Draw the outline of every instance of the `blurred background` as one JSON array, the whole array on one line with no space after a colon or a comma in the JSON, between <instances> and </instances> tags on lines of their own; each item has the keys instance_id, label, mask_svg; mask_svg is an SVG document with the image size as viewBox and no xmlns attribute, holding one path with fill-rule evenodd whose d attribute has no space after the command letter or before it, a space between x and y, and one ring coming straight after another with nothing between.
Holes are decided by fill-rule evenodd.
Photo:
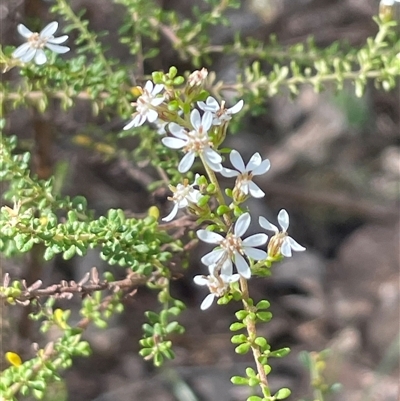
<instances>
[{"instance_id":1,"label":"blurred background","mask_svg":"<svg viewBox=\"0 0 400 401\"><path fill-rule=\"evenodd\" d=\"M363 97L356 98L351 85L338 93L328 90L318 95L309 87L302 88L298 97L291 101L283 94L266 101L264 113L257 117L245 116L236 134L229 137L226 145L240 151L246 162L256 150L271 161L271 170L256 181L267 195L263 200L248 203L254 215L262 215L274 222L281 207L287 209L291 217L290 234L308 250L274 266L272 278L254 278L250 283L253 299L270 299L274 319L259 329L274 348L289 346L293 351L288 357L272 362L273 370L270 381L272 388L288 387L294 390L290 400L311 398L308 373L297 357L300 350L319 351L329 347L326 375L328 383L340 382L344 388L332 400L361 401L397 401L399 397L399 190L400 168L400 88L386 94L369 85ZM199 306L206 292L192 283L192 277L205 271L198 261L206 250L200 246L194 249L189 269L173 285L173 295L187 303L188 308L180 318L187 332L174 340L177 358L157 370L137 355L144 311L157 307L154 293L142 288L126 306L123 316L115 316L107 330L87 329L94 353L90 358L77 360L73 368L64 373L65 381L54 388L54 400L92 401L197 401L239 401L249 396L248 388L232 387L229 377L243 372L251 359L235 355L228 328L238 307L234 304L201 312ZM134 215L144 213L156 203L164 217L171 207L164 197L147 191L142 178L124 161L110 158L90 147L78 146L76 137L87 135L101 142L120 131L125 122L117 117L110 121L101 116L93 117L89 105L82 101L66 113L60 112L56 101L43 116L25 108L10 113L6 133L18 135L23 143L33 147L34 170L42 179L57 173L64 177L64 194L85 196L98 216L110 208L121 208ZM212 44L230 44L236 32L262 40L274 32L283 46L305 41L312 34L318 46L323 47L339 40L358 47L378 29L372 19L379 7L378 0L246 0L240 10L228 12L231 26L212 31ZM86 8L91 30L109 32L102 40L110 47L109 54L131 64L132 58L118 41L117 32L124 9L107 0L70 0L75 10ZM52 1L36 0L5 0L0 5L2 44L17 45L21 43L16 30L16 24L54 20L47 12ZM104 263L94 250L85 257L64 261L60 257L43 267L43 281L48 284L64 279L78 279L94 265L100 269ZM7 315L3 322L3 349L26 349L27 344L41 339L24 317ZM144 66L146 74L175 65L180 72L196 69L187 62L181 62L170 45L162 42L161 54ZM234 58L218 55L206 67L224 81L233 83L241 69ZM159 0L163 8L177 10L182 17L189 18L193 4L205 7L201 0ZM26 258L15 265L5 262L13 276L24 277L36 262ZM13 70L1 77L8 80L18 79L18 72ZM134 142L127 140L123 145L133 148Z\"/></svg>"}]
</instances>

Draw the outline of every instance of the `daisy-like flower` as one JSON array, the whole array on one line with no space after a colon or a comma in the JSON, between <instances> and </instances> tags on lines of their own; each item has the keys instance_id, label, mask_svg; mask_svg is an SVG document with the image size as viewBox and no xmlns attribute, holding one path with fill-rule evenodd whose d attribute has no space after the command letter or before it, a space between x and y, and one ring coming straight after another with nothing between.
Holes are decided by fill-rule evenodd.
<instances>
[{"instance_id":1,"label":"daisy-like flower","mask_svg":"<svg viewBox=\"0 0 400 401\"><path fill-rule=\"evenodd\" d=\"M286 257L292 257L292 251L304 251L306 248L297 243L293 238L288 235L287 230L289 226L289 216L286 210L282 208L278 215L278 221L282 231L279 230L276 226L272 224L265 218L261 216L259 219L260 226L267 230L275 232L275 236L271 237L270 241L268 245L268 255L271 257L276 257L280 255L280 254Z\"/></svg>"},{"instance_id":2,"label":"daisy-like flower","mask_svg":"<svg viewBox=\"0 0 400 401\"><path fill-rule=\"evenodd\" d=\"M224 177L237 177L234 190L234 198L240 199L249 195L249 194L255 198L262 198L265 194L252 180L254 176L262 175L270 169L270 162L267 158L263 161L259 153L255 153L251 158L246 166L239 152L232 150L230 154L230 161L236 170L226 168L222 168L220 172ZM237 192L235 197L235 191Z\"/></svg>"},{"instance_id":3,"label":"daisy-like flower","mask_svg":"<svg viewBox=\"0 0 400 401\"><path fill-rule=\"evenodd\" d=\"M208 286L210 292L203 301L200 306L201 310L206 310L211 306L213 302L216 297L220 297L226 294L229 290L230 284L239 280L240 276L239 274L234 274L229 276L222 274L216 273L216 266L212 264L209 268L210 273L208 276L200 275L194 277L195 284L202 286Z\"/></svg>"},{"instance_id":4,"label":"daisy-like flower","mask_svg":"<svg viewBox=\"0 0 400 401\"><path fill-rule=\"evenodd\" d=\"M228 233L225 237L217 233L205 230L198 230L197 235L199 239L207 243L218 244L217 248L202 257L201 262L208 266L215 265L221 269L221 273L227 276L231 276L233 269L232 263L235 263L238 273L242 276L247 279L251 277L251 270L248 263L244 257L244 255L258 261L268 258L265 251L254 248L263 245L267 242L268 238L267 234L255 234L243 240L241 238L247 230L251 221L250 213L244 213L238 219L235 224L233 232Z\"/></svg>"},{"instance_id":5,"label":"daisy-like flower","mask_svg":"<svg viewBox=\"0 0 400 401\"><path fill-rule=\"evenodd\" d=\"M195 189L194 187L197 183L198 175L196 175L195 180L193 184L189 184L187 179L185 179L183 184L179 184L175 187L171 185L169 187L173 193L173 197L168 197L168 200L175 202L173 208L168 216L162 218L163 221L168 222L172 220L177 214L179 209L187 207L191 205L196 205L201 197L202 196L199 190Z\"/></svg>"},{"instance_id":6,"label":"daisy-like flower","mask_svg":"<svg viewBox=\"0 0 400 401\"><path fill-rule=\"evenodd\" d=\"M145 88L137 87L141 94L138 98L136 102L131 103L132 106L136 107L136 112L132 114L132 120L122 129L127 130L133 127L138 127L144 124L145 121L154 122L157 120L158 116L157 108L164 100L164 96L158 96L163 89L165 85L159 84L154 85L150 80L145 83Z\"/></svg>"},{"instance_id":7,"label":"daisy-like flower","mask_svg":"<svg viewBox=\"0 0 400 401\"><path fill-rule=\"evenodd\" d=\"M221 163L222 159L220 155L212 148L213 144L208 135L208 131L212 124L212 113L206 111L201 118L198 109L194 109L190 115L190 120L194 129L188 132L176 123L170 123L168 126L171 133L175 138L171 137L162 138L163 145L173 149L181 149L186 153L178 165L178 171L185 174L192 166L196 156L201 155L209 167L214 171L220 171L222 167Z\"/></svg>"},{"instance_id":8,"label":"daisy-like flower","mask_svg":"<svg viewBox=\"0 0 400 401\"><path fill-rule=\"evenodd\" d=\"M242 110L244 103L241 99L237 104L230 108L226 109L225 106L225 101L222 101L220 106L217 100L213 97L209 96L206 100L206 102L201 101L197 103L200 109L213 113L213 125L220 125L232 119L232 114L235 114Z\"/></svg>"},{"instance_id":9,"label":"daisy-like flower","mask_svg":"<svg viewBox=\"0 0 400 401\"><path fill-rule=\"evenodd\" d=\"M66 46L59 46L68 39L68 35L64 35L57 38L53 36L58 28L58 22L54 21L46 26L40 33L30 31L27 27L20 23L17 27L18 32L25 38L27 39L27 42L18 47L13 53L12 56L19 59L25 63L31 61L33 58L37 65L42 65L46 63L47 57L43 49L46 47L52 51L60 54L68 52L70 48Z\"/></svg>"}]
</instances>

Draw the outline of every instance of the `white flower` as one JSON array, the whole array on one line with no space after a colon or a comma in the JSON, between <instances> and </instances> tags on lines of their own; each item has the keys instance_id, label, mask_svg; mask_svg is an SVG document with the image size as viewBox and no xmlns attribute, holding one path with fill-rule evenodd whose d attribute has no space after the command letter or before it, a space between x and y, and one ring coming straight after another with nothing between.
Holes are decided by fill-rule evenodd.
<instances>
[{"instance_id":1,"label":"white flower","mask_svg":"<svg viewBox=\"0 0 400 401\"><path fill-rule=\"evenodd\" d=\"M160 92L164 89L164 85L160 84L155 85L150 80L145 83L144 88L138 88L142 94L138 97L137 101L132 103L132 106L136 107L136 112L132 116L132 120L122 129L127 130L133 127L138 127L144 124L146 120L152 123L156 121L158 117L158 113L156 107L160 105L164 100L164 96L158 96Z\"/></svg>"},{"instance_id":2,"label":"white flower","mask_svg":"<svg viewBox=\"0 0 400 401\"><path fill-rule=\"evenodd\" d=\"M197 183L198 176L197 174L194 183L189 185L187 179L185 179L183 184L179 184L174 188L171 184L169 187L173 193L173 197L168 197L168 200L175 202L173 208L168 216L162 218L162 220L168 222L172 220L177 214L179 209L186 207L191 205L189 204L197 204L202 195L199 190L193 188Z\"/></svg>"},{"instance_id":3,"label":"white flower","mask_svg":"<svg viewBox=\"0 0 400 401\"><path fill-rule=\"evenodd\" d=\"M277 256L281 254L286 257L292 257L292 251L304 251L306 248L297 243L292 237L288 236L287 231L289 224L289 216L286 210L282 208L278 215L278 221L280 226L282 230L281 233L277 226L272 224L265 218L261 216L259 219L260 226L267 230L274 231L276 235L272 236L268 245L268 252L269 256L273 257Z\"/></svg>"},{"instance_id":4,"label":"white flower","mask_svg":"<svg viewBox=\"0 0 400 401\"><path fill-rule=\"evenodd\" d=\"M190 169L194 162L196 156L199 155L203 157L205 162L213 171L220 171L222 167L221 164L222 158L212 147L212 143L208 135L208 131L212 124L212 114L209 112L205 112L202 117L197 109L194 109L190 115L190 120L194 129L188 132L176 123L170 123L168 127L171 133L176 138L170 137L162 138L163 145L173 149L181 149L186 153L178 165L178 172L185 173Z\"/></svg>"},{"instance_id":5,"label":"white flower","mask_svg":"<svg viewBox=\"0 0 400 401\"><path fill-rule=\"evenodd\" d=\"M203 264L208 266L216 264L223 274L231 277L233 268L232 263L234 263L239 274L248 279L251 275L251 271L248 263L243 255L245 255L255 260L262 260L267 258L267 252L254 248L255 247L263 245L267 242L268 238L267 234L255 234L243 240L240 238L247 230L251 221L250 213L244 213L238 219L235 224L233 232L229 232L225 238L221 235L217 233L205 230L198 230L197 235L199 239L207 243L212 243L220 245L209 253L203 256L201 260Z\"/></svg>"},{"instance_id":6,"label":"white flower","mask_svg":"<svg viewBox=\"0 0 400 401\"><path fill-rule=\"evenodd\" d=\"M208 111L213 113L213 125L220 125L228 121L232 118L232 114L235 114L242 110L244 103L241 99L237 104L230 108L226 109L225 106L225 101L222 101L220 106L216 99L210 96L206 100L206 102L201 101L197 103L200 109L204 111Z\"/></svg>"},{"instance_id":7,"label":"white flower","mask_svg":"<svg viewBox=\"0 0 400 401\"><path fill-rule=\"evenodd\" d=\"M189 86L193 87L194 86L198 86L202 85L205 81L208 75L208 70L205 68L200 69L202 70L197 70L191 73L188 78L188 82Z\"/></svg>"},{"instance_id":8,"label":"white flower","mask_svg":"<svg viewBox=\"0 0 400 401\"><path fill-rule=\"evenodd\" d=\"M60 44L65 42L68 38L68 35L64 35L57 38L53 36L58 28L58 22L54 21L46 26L40 33L34 33L22 24L17 25L18 32L27 39L27 43L25 43L20 46L13 52L12 56L19 59L25 63L30 61L33 59L38 66L47 62L47 58L42 48L46 47L56 53L60 53L60 54L68 52L70 48L66 46L60 46Z\"/></svg>"},{"instance_id":9,"label":"white flower","mask_svg":"<svg viewBox=\"0 0 400 401\"><path fill-rule=\"evenodd\" d=\"M194 277L195 284L202 286L207 285L210 291L210 292L203 301L200 307L202 311L203 310L208 309L211 305L216 297L220 297L226 294L229 290L230 284L239 280L240 276L239 274L235 274L228 276L223 274L219 274L215 271L216 269L215 265L210 265L209 270L210 274L208 276L200 275Z\"/></svg>"},{"instance_id":10,"label":"white flower","mask_svg":"<svg viewBox=\"0 0 400 401\"><path fill-rule=\"evenodd\" d=\"M242 157L236 150L232 150L230 154L230 159L232 164L236 169L237 171L228 168L224 168L219 172L226 177L237 177L235 187L245 195L249 194L255 198L262 198L265 194L252 180L254 176L260 175L266 173L270 168L270 162L267 158L263 161L259 153L255 153L251 158L245 167Z\"/></svg>"}]
</instances>

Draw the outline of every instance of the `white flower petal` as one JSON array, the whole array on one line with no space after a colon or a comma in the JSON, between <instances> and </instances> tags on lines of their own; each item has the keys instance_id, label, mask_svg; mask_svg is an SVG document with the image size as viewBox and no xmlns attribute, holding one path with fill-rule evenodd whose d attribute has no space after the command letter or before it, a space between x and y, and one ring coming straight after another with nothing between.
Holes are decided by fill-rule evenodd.
<instances>
[{"instance_id":1,"label":"white flower petal","mask_svg":"<svg viewBox=\"0 0 400 401\"><path fill-rule=\"evenodd\" d=\"M13 57L16 58L20 58L26 54L30 48L30 43L25 43L16 48L12 54Z\"/></svg>"},{"instance_id":2,"label":"white flower petal","mask_svg":"<svg viewBox=\"0 0 400 401\"><path fill-rule=\"evenodd\" d=\"M243 108L244 102L245 101L241 100L238 103L227 110L229 113L230 114L235 114L239 112Z\"/></svg>"},{"instance_id":3,"label":"white flower petal","mask_svg":"<svg viewBox=\"0 0 400 401\"><path fill-rule=\"evenodd\" d=\"M40 37L43 38L47 38L53 36L56 31L57 31L58 27L58 22L54 21L50 23L40 32Z\"/></svg>"},{"instance_id":4,"label":"white flower petal","mask_svg":"<svg viewBox=\"0 0 400 401\"><path fill-rule=\"evenodd\" d=\"M188 137L183 127L173 122L171 122L168 126L168 128L172 135L176 136L178 138L186 140L188 139Z\"/></svg>"},{"instance_id":5,"label":"white flower petal","mask_svg":"<svg viewBox=\"0 0 400 401\"><path fill-rule=\"evenodd\" d=\"M197 109L193 109L190 115L190 121L193 127L196 131L198 131L201 125L201 120L200 113Z\"/></svg>"},{"instance_id":6,"label":"white flower petal","mask_svg":"<svg viewBox=\"0 0 400 401\"><path fill-rule=\"evenodd\" d=\"M17 29L18 31L23 37L28 38L32 35L33 35L33 32L29 30L26 26L22 24L18 24Z\"/></svg>"},{"instance_id":7,"label":"white flower petal","mask_svg":"<svg viewBox=\"0 0 400 401\"><path fill-rule=\"evenodd\" d=\"M184 156L181 160L178 166L178 171L181 173L186 173L192 166L194 162L195 158L195 154L192 152L188 152L188 153L184 155Z\"/></svg>"},{"instance_id":8,"label":"white flower petal","mask_svg":"<svg viewBox=\"0 0 400 401\"><path fill-rule=\"evenodd\" d=\"M290 257L292 256L292 252L290 244L287 237L286 237L283 242L281 246L281 247L280 251L282 255L286 257Z\"/></svg>"},{"instance_id":9,"label":"white flower petal","mask_svg":"<svg viewBox=\"0 0 400 401\"><path fill-rule=\"evenodd\" d=\"M245 166L242 158L240 154L240 153L235 150L232 150L230 154L230 160L232 164L239 172L243 173L245 170Z\"/></svg>"},{"instance_id":10,"label":"white flower petal","mask_svg":"<svg viewBox=\"0 0 400 401\"><path fill-rule=\"evenodd\" d=\"M254 168L252 172L253 176L261 175L267 172L270 168L270 161L267 159L265 159L258 167Z\"/></svg>"},{"instance_id":11,"label":"white flower petal","mask_svg":"<svg viewBox=\"0 0 400 401\"><path fill-rule=\"evenodd\" d=\"M214 244L219 244L224 238L223 236L217 233L202 229L200 230L198 230L197 233L196 233L199 239L207 243Z\"/></svg>"},{"instance_id":12,"label":"white flower petal","mask_svg":"<svg viewBox=\"0 0 400 401\"><path fill-rule=\"evenodd\" d=\"M53 44L49 42L47 43L46 44L47 49L48 48L54 52L59 54L63 54L69 51L70 49L70 48L66 46L62 46L57 44Z\"/></svg>"},{"instance_id":13,"label":"white flower petal","mask_svg":"<svg viewBox=\"0 0 400 401\"><path fill-rule=\"evenodd\" d=\"M259 218L259 223L261 227L267 230L273 231L278 234L279 230L276 226L272 224L265 218L261 216Z\"/></svg>"},{"instance_id":14,"label":"white flower petal","mask_svg":"<svg viewBox=\"0 0 400 401\"><path fill-rule=\"evenodd\" d=\"M266 244L268 237L266 234L260 233L259 234L255 234L243 240L243 245L247 247L255 247L260 246Z\"/></svg>"},{"instance_id":15,"label":"white flower petal","mask_svg":"<svg viewBox=\"0 0 400 401\"><path fill-rule=\"evenodd\" d=\"M249 189L249 191L252 197L257 198L261 198L265 196L265 194L258 186L258 185L251 181L248 183Z\"/></svg>"},{"instance_id":16,"label":"white flower petal","mask_svg":"<svg viewBox=\"0 0 400 401\"><path fill-rule=\"evenodd\" d=\"M230 276L229 283L231 283L239 281L240 277L240 275L238 274L233 274Z\"/></svg>"},{"instance_id":17,"label":"white flower petal","mask_svg":"<svg viewBox=\"0 0 400 401\"><path fill-rule=\"evenodd\" d=\"M152 93L153 87L153 82L149 80L148 80L145 85L143 89L144 92Z\"/></svg>"},{"instance_id":18,"label":"white flower petal","mask_svg":"<svg viewBox=\"0 0 400 401\"><path fill-rule=\"evenodd\" d=\"M156 84L154 87L154 88L151 93L152 93L153 97L154 96L158 94L164 89L164 85L162 84Z\"/></svg>"},{"instance_id":19,"label":"white flower petal","mask_svg":"<svg viewBox=\"0 0 400 401\"><path fill-rule=\"evenodd\" d=\"M209 308L212 304L214 300L215 296L214 294L208 294L200 306L201 311L202 310L205 310Z\"/></svg>"},{"instance_id":20,"label":"white flower petal","mask_svg":"<svg viewBox=\"0 0 400 401\"><path fill-rule=\"evenodd\" d=\"M220 170L221 175L224 175L222 176L230 178L232 177L236 177L240 174L239 173L238 171L227 168L222 168L221 172Z\"/></svg>"},{"instance_id":21,"label":"white flower petal","mask_svg":"<svg viewBox=\"0 0 400 401\"><path fill-rule=\"evenodd\" d=\"M202 126L204 131L208 132L212 124L213 120L213 116L211 112L207 111L206 111L203 116L202 119Z\"/></svg>"},{"instance_id":22,"label":"white flower petal","mask_svg":"<svg viewBox=\"0 0 400 401\"><path fill-rule=\"evenodd\" d=\"M235 236L237 237L241 237L247 230L251 222L251 217L249 213L243 213L238 219L235 224L234 231Z\"/></svg>"},{"instance_id":23,"label":"white flower petal","mask_svg":"<svg viewBox=\"0 0 400 401\"><path fill-rule=\"evenodd\" d=\"M231 277L233 272L233 265L231 260L229 259L227 259L223 264L223 265L221 269L221 277ZM226 281L225 279L222 280Z\"/></svg>"},{"instance_id":24,"label":"white flower petal","mask_svg":"<svg viewBox=\"0 0 400 401\"><path fill-rule=\"evenodd\" d=\"M201 258L201 261L204 265L209 266L218 263L221 258L225 253L226 252L222 249L214 249L214 250L205 255Z\"/></svg>"},{"instance_id":25,"label":"white flower petal","mask_svg":"<svg viewBox=\"0 0 400 401\"><path fill-rule=\"evenodd\" d=\"M193 280L197 285L202 286L208 285L209 280L204 276L200 275L198 275L194 277Z\"/></svg>"},{"instance_id":26,"label":"white flower petal","mask_svg":"<svg viewBox=\"0 0 400 401\"><path fill-rule=\"evenodd\" d=\"M35 63L38 65L42 65L46 63L47 59L47 58L43 50L41 49L37 49L35 56Z\"/></svg>"},{"instance_id":27,"label":"white flower petal","mask_svg":"<svg viewBox=\"0 0 400 401\"><path fill-rule=\"evenodd\" d=\"M176 215L178 212L179 206L176 202L176 204L174 204L173 208L170 213L166 217L162 218L162 221L168 222L172 220Z\"/></svg>"},{"instance_id":28,"label":"white flower petal","mask_svg":"<svg viewBox=\"0 0 400 401\"><path fill-rule=\"evenodd\" d=\"M172 149L179 149L185 146L186 145L186 141L177 138L165 137L163 138L162 139L162 143L166 146ZM126 126L124 129L128 129L130 128L125 128L129 126Z\"/></svg>"},{"instance_id":29,"label":"white flower petal","mask_svg":"<svg viewBox=\"0 0 400 401\"><path fill-rule=\"evenodd\" d=\"M244 247L243 250L247 256L257 261L266 259L268 255L267 254L265 251L258 249L254 248L250 248Z\"/></svg>"},{"instance_id":30,"label":"white flower petal","mask_svg":"<svg viewBox=\"0 0 400 401\"><path fill-rule=\"evenodd\" d=\"M123 130L127 130L135 126L135 121L134 119L127 123L123 128Z\"/></svg>"},{"instance_id":31,"label":"white flower petal","mask_svg":"<svg viewBox=\"0 0 400 401\"><path fill-rule=\"evenodd\" d=\"M24 55L20 56L20 60L25 63L31 61L34 57L36 54L36 49L30 48Z\"/></svg>"},{"instance_id":32,"label":"white flower petal","mask_svg":"<svg viewBox=\"0 0 400 401\"><path fill-rule=\"evenodd\" d=\"M259 153L258 152L254 154L253 154L248 163L245 170L247 172L255 170L258 166L259 167L262 161L262 159Z\"/></svg>"},{"instance_id":33,"label":"white flower petal","mask_svg":"<svg viewBox=\"0 0 400 401\"><path fill-rule=\"evenodd\" d=\"M222 165L219 163L214 163L208 160L207 156L205 156L205 160L207 164L212 170L216 172L220 172L222 168Z\"/></svg>"},{"instance_id":34,"label":"white flower petal","mask_svg":"<svg viewBox=\"0 0 400 401\"><path fill-rule=\"evenodd\" d=\"M249 185L248 181L245 181L241 182L240 188L241 192L247 196L249 193Z\"/></svg>"},{"instance_id":35,"label":"white flower petal","mask_svg":"<svg viewBox=\"0 0 400 401\"><path fill-rule=\"evenodd\" d=\"M157 120L158 116L158 115L157 111L153 110L154 109L149 109L146 114L146 116L147 120L151 123Z\"/></svg>"},{"instance_id":36,"label":"white flower petal","mask_svg":"<svg viewBox=\"0 0 400 401\"><path fill-rule=\"evenodd\" d=\"M221 163L222 159L221 155L214 150L210 148L205 148L203 153L207 159L208 160L212 163Z\"/></svg>"},{"instance_id":37,"label":"white flower petal","mask_svg":"<svg viewBox=\"0 0 400 401\"><path fill-rule=\"evenodd\" d=\"M163 95L162 97L158 97L151 100L150 103L152 106L156 107L163 103L165 99L164 99Z\"/></svg>"},{"instance_id":38,"label":"white flower petal","mask_svg":"<svg viewBox=\"0 0 400 401\"><path fill-rule=\"evenodd\" d=\"M288 236L286 239L289 243L292 250L297 251L304 251L307 249L295 241L292 237Z\"/></svg>"},{"instance_id":39,"label":"white flower petal","mask_svg":"<svg viewBox=\"0 0 400 401\"><path fill-rule=\"evenodd\" d=\"M238 252L234 252L234 260L238 273L245 278L248 279L251 277L251 271L249 266L245 259Z\"/></svg>"},{"instance_id":40,"label":"white flower petal","mask_svg":"<svg viewBox=\"0 0 400 401\"><path fill-rule=\"evenodd\" d=\"M206 104L210 111L214 111L215 112L219 110L220 108L218 101L217 101L214 97L210 96L206 99Z\"/></svg>"},{"instance_id":41,"label":"white flower petal","mask_svg":"<svg viewBox=\"0 0 400 401\"><path fill-rule=\"evenodd\" d=\"M207 109L207 107L206 103L202 101L198 101L197 104L200 109L204 111L208 110Z\"/></svg>"},{"instance_id":42,"label":"white flower petal","mask_svg":"<svg viewBox=\"0 0 400 401\"><path fill-rule=\"evenodd\" d=\"M142 115L139 113L135 113L135 115L132 121L133 122L133 126L138 127L142 125L143 125L146 120L146 116Z\"/></svg>"},{"instance_id":43,"label":"white flower petal","mask_svg":"<svg viewBox=\"0 0 400 401\"><path fill-rule=\"evenodd\" d=\"M289 216L286 210L285 209L281 209L278 215L278 220L279 224L284 232L286 232L289 226Z\"/></svg>"},{"instance_id":44,"label":"white flower petal","mask_svg":"<svg viewBox=\"0 0 400 401\"><path fill-rule=\"evenodd\" d=\"M65 42L68 38L68 35L62 35L62 36L55 38L48 39L48 43L55 44L61 44Z\"/></svg>"}]
</instances>

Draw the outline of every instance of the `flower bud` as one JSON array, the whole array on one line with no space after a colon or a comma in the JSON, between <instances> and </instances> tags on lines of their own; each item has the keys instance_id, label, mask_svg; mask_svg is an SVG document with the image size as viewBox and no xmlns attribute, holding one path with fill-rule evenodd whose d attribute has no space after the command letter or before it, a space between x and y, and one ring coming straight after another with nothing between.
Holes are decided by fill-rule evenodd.
<instances>
[{"instance_id":1,"label":"flower bud","mask_svg":"<svg viewBox=\"0 0 400 401\"><path fill-rule=\"evenodd\" d=\"M268 255L269 257L274 259L280 257L281 255L281 248L284 240L286 236L285 233L279 232L271 237L267 247Z\"/></svg>"}]
</instances>

